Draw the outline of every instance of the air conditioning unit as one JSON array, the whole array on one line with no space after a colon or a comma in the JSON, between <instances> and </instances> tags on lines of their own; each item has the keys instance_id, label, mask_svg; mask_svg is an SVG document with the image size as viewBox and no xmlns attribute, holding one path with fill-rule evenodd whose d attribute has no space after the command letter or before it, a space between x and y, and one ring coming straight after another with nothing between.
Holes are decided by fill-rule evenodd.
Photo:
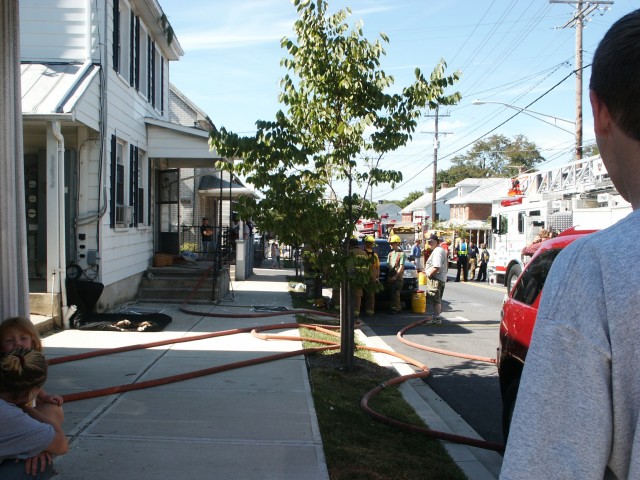
<instances>
[{"instance_id":1,"label":"air conditioning unit","mask_svg":"<svg viewBox=\"0 0 640 480\"><path fill-rule=\"evenodd\" d=\"M127 226L133 223L133 206L127 206L117 205L116 208L116 224L122 224Z\"/></svg>"}]
</instances>

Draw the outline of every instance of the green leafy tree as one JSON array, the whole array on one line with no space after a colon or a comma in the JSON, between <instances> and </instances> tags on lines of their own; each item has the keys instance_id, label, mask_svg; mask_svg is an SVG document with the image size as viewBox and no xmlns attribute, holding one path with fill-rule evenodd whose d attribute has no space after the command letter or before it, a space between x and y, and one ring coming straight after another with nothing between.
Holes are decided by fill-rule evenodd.
<instances>
[{"instance_id":1,"label":"green leafy tree","mask_svg":"<svg viewBox=\"0 0 640 480\"><path fill-rule=\"evenodd\" d=\"M583 157L586 158L600 154L598 146L595 143L590 145L583 147Z\"/></svg>"},{"instance_id":2,"label":"green leafy tree","mask_svg":"<svg viewBox=\"0 0 640 480\"><path fill-rule=\"evenodd\" d=\"M475 142L469 152L452 159L450 168L437 173L437 184L446 183L452 186L458 182L467 178L498 177L511 177L518 173L521 169L525 171L535 171L535 166L544 160L537 146L523 135L516 135L513 139L509 139L503 135L494 135Z\"/></svg>"},{"instance_id":3,"label":"green leafy tree","mask_svg":"<svg viewBox=\"0 0 640 480\"><path fill-rule=\"evenodd\" d=\"M424 195L424 192L418 191L414 191L409 193L407 197L404 199L396 203L400 208L404 208L416 200Z\"/></svg>"},{"instance_id":4,"label":"green leafy tree","mask_svg":"<svg viewBox=\"0 0 640 480\"><path fill-rule=\"evenodd\" d=\"M223 128L211 133L211 144L223 157L240 159L233 167L246 175L247 180L265 195L253 206L256 217L272 223L274 232L281 238L293 237L317 251L319 268L331 270L335 278L344 279L349 275L346 242L354 230L357 219L375 216L375 208L365 200L370 187L386 183L396 184L402 180L401 172L382 168L384 155L408 144L423 109L458 103L461 95L444 93L460 78L457 73L445 77L445 61L438 63L428 79L416 68L414 82L397 93L389 93L395 80L381 69L381 61L388 38L383 34L373 43L364 38L360 23L350 28L346 22L350 9L328 14L326 0L293 0L299 16L294 27L296 39L283 38L281 44L288 54L280 63L287 71L281 82L280 102L286 111L278 110L273 121L258 121L255 136L241 137ZM347 187L347 194L340 199L336 189L337 182Z\"/></svg>"}]
</instances>

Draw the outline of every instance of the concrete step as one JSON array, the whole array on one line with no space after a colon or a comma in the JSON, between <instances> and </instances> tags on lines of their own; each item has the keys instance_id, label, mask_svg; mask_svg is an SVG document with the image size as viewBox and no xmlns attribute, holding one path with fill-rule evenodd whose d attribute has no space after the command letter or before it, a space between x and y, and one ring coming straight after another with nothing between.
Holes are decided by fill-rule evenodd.
<instances>
[{"instance_id":1,"label":"concrete step","mask_svg":"<svg viewBox=\"0 0 640 480\"><path fill-rule=\"evenodd\" d=\"M156 298L159 300L170 298L180 299L181 302L190 297L193 299L209 300L212 296L212 290L211 286L201 288L194 292L195 285L187 287L155 286L146 287L138 289L138 299L146 301Z\"/></svg>"},{"instance_id":2,"label":"concrete step","mask_svg":"<svg viewBox=\"0 0 640 480\"><path fill-rule=\"evenodd\" d=\"M148 298L140 298L139 300L146 303L155 304L182 304L185 300L185 298L165 297L150 297ZM206 299L198 298L193 298L189 301L188 305L208 305L212 304L213 300L211 300L209 295Z\"/></svg>"},{"instance_id":3,"label":"concrete step","mask_svg":"<svg viewBox=\"0 0 640 480\"><path fill-rule=\"evenodd\" d=\"M55 329L56 327L53 317L34 314L31 314L30 319L33 324L40 335L43 336Z\"/></svg>"},{"instance_id":4,"label":"concrete step","mask_svg":"<svg viewBox=\"0 0 640 480\"><path fill-rule=\"evenodd\" d=\"M202 279L194 277L181 277L159 276L153 276L153 278L143 278L140 284L140 289L154 289L169 288L188 289L192 290L200 284L200 289L212 288L212 277Z\"/></svg>"},{"instance_id":5,"label":"concrete step","mask_svg":"<svg viewBox=\"0 0 640 480\"><path fill-rule=\"evenodd\" d=\"M214 297L213 292L213 272L207 272L207 264L199 261L197 265L185 266L155 267L149 269L142 279L138 291L138 300L148 302L181 303L190 297L190 303L210 303ZM229 274L225 272L224 276Z\"/></svg>"}]
</instances>

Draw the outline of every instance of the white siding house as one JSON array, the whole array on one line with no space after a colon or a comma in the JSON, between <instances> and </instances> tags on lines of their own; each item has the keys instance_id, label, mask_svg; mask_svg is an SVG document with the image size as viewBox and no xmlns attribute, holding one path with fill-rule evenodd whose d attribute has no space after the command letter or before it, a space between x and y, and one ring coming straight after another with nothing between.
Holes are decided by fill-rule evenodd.
<instances>
[{"instance_id":1,"label":"white siding house","mask_svg":"<svg viewBox=\"0 0 640 480\"><path fill-rule=\"evenodd\" d=\"M179 60L183 51L157 0L20 0L20 26L27 232L27 249L31 311L47 316L66 308L65 280L68 271L73 277L105 284L97 309L103 310L134 298L141 278L156 252L179 253L179 191L169 180L177 168L211 167L218 156L208 148L208 131L200 125L182 126L170 114L170 62ZM52 292L57 300L51 305Z\"/></svg>"},{"instance_id":2,"label":"white siding house","mask_svg":"<svg viewBox=\"0 0 640 480\"><path fill-rule=\"evenodd\" d=\"M417 223L426 222L431 223L430 215L431 217L433 195L429 192L416 199L404 208L401 211L403 221ZM437 221L445 221L450 219L450 210L446 203L450 199L456 197L458 190L454 187L444 187L436 192L436 209Z\"/></svg>"}]
</instances>

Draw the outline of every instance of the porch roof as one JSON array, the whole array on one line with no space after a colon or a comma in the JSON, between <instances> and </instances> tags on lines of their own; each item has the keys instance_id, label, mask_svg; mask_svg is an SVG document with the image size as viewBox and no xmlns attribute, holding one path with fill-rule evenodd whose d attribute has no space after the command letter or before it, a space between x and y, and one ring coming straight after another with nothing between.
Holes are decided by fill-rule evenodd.
<instances>
[{"instance_id":1,"label":"porch roof","mask_svg":"<svg viewBox=\"0 0 640 480\"><path fill-rule=\"evenodd\" d=\"M77 63L72 64L46 63L21 63L21 76L22 110L23 116L44 116L56 114L73 114L78 102L84 93L98 75L99 67L88 62L83 64Z\"/></svg>"},{"instance_id":2,"label":"porch roof","mask_svg":"<svg viewBox=\"0 0 640 480\"><path fill-rule=\"evenodd\" d=\"M147 125L148 149L148 157L166 159L168 168L214 168L215 162L223 159L215 150L211 150L208 143L209 132L197 127L190 127L149 117L144 119Z\"/></svg>"},{"instance_id":3,"label":"porch roof","mask_svg":"<svg viewBox=\"0 0 640 480\"><path fill-rule=\"evenodd\" d=\"M229 192L231 192L231 198L234 199L243 196L252 196L255 198L259 198L258 194L253 190L240 183L234 181L230 183L228 180L223 179L216 175L204 175L201 179L198 192L206 196L229 198Z\"/></svg>"}]
</instances>

